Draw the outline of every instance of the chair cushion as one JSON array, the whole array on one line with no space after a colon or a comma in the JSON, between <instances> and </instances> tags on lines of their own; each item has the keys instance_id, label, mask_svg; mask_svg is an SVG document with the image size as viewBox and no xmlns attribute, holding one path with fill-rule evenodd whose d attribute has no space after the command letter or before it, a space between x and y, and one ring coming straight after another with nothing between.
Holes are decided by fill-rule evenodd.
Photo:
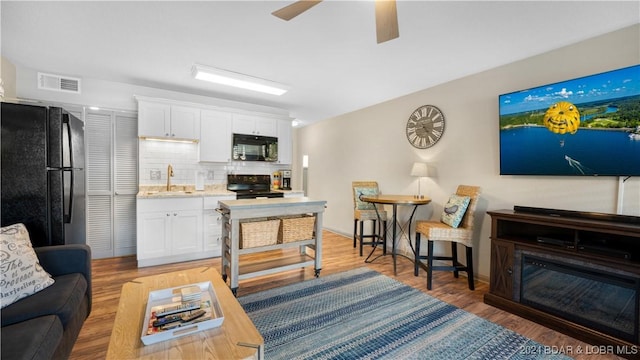
<instances>
[{"instance_id":1,"label":"chair cushion","mask_svg":"<svg viewBox=\"0 0 640 360\"><path fill-rule=\"evenodd\" d=\"M65 330L69 321L78 310L86 294L87 287L87 283L84 277L78 273L73 273L56 277L54 284L35 294L22 299L7 307L3 308L1 314L2 322L2 326L16 323L39 316L52 315L58 316Z\"/></svg>"},{"instance_id":2,"label":"chair cushion","mask_svg":"<svg viewBox=\"0 0 640 360\"><path fill-rule=\"evenodd\" d=\"M356 208L358 210L375 210L375 204L368 202L362 201L360 198L361 195L367 196L378 195L378 191L376 188L366 187L353 187L354 192Z\"/></svg>"},{"instance_id":3,"label":"chair cushion","mask_svg":"<svg viewBox=\"0 0 640 360\"><path fill-rule=\"evenodd\" d=\"M52 315L35 318L8 326L3 326L1 330L1 358L4 360L31 359L48 359L52 357L63 338L63 327L58 317Z\"/></svg>"},{"instance_id":4,"label":"chair cushion","mask_svg":"<svg viewBox=\"0 0 640 360\"><path fill-rule=\"evenodd\" d=\"M374 210L354 210L354 219L359 220L379 220L386 221L387 219L387 212L383 210L378 210L378 213Z\"/></svg>"},{"instance_id":5,"label":"chair cushion","mask_svg":"<svg viewBox=\"0 0 640 360\"><path fill-rule=\"evenodd\" d=\"M453 228L446 224L436 221L418 221L416 224L416 231L424 235L427 240L438 241L452 241L462 243L471 248L472 231L464 228Z\"/></svg>"},{"instance_id":6,"label":"chair cushion","mask_svg":"<svg viewBox=\"0 0 640 360\"><path fill-rule=\"evenodd\" d=\"M0 275L2 278L2 290L0 293L1 303L1 309L50 286L54 283L53 279L41 266L30 241L29 234L26 228L23 224L16 224L0 228L0 261L3 263L0 267Z\"/></svg>"},{"instance_id":7,"label":"chair cushion","mask_svg":"<svg viewBox=\"0 0 640 360\"><path fill-rule=\"evenodd\" d=\"M446 224L456 229L460 224L465 213L469 205L470 201L470 196L461 196L453 194L445 205L443 212L441 216L441 221Z\"/></svg>"}]
</instances>

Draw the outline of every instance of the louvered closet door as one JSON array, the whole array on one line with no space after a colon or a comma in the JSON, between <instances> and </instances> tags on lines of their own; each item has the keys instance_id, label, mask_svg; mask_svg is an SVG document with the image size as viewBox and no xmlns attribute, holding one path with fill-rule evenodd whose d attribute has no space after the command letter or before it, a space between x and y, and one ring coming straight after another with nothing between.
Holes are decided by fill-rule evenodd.
<instances>
[{"instance_id":1,"label":"louvered closet door","mask_svg":"<svg viewBox=\"0 0 640 360\"><path fill-rule=\"evenodd\" d=\"M137 114L98 110L87 110L86 115L85 134L87 145L87 242L91 247L93 258L101 258L136 254L136 219L135 196L137 192Z\"/></svg>"},{"instance_id":2,"label":"louvered closet door","mask_svg":"<svg viewBox=\"0 0 640 360\"><path fill-rule=\"evenodd\" d=\"M138 191L138 155L137 116L115 114L115 164L114 222L114 256L132 255L136 253L136 195Z\"/></svg>"},{"instance_id":3,"label":"louvered closet door","mask_svg":"<svg viewBox=\"0 0 640 360\"><path fill-rule=\"evenodd\" d=\"M112 170L113 166L112 157L112 112L88 110L85 115L86 160L87 192L87 243L91 248L93 258L102 258L114 256L113 232L113 203L112 198L113 190L112 181L113 175Z\"/></svg>"}]
</instances>

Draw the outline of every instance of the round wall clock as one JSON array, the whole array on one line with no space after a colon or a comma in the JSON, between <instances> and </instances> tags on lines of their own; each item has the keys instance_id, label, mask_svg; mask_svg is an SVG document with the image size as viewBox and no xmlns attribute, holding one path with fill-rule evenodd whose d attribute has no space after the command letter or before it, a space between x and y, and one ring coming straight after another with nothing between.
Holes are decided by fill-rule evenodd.
<instances>
[{"instance_id":1,"label":"round wall clock","mask_svg":"<svg viewBox=\"0 0 640 360\"><path fill-rule=\"evenodd\" d=\"M414 111L410 116L407 122L406 129L406 135L409 142L412 146L421 149L426 149L436 144L442 136L445 128L445 119L443 114L440 109L432 105L423 105Z\"/></svg>"}]
</instances>

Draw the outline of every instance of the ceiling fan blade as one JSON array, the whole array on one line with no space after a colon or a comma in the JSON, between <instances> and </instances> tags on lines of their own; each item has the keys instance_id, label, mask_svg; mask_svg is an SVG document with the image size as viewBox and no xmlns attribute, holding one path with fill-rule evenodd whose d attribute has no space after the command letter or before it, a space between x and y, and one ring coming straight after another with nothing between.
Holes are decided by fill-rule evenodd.
<instances>
[{"instance_id":1,"label":"ceiling fan blade","mask_svg":"<svg viewBox=\"0 0 640 360\"><path fill-rule=\"evenodd\" d=\"M273 12L272 11L272 15L287 21L299 15L317 4L323 0L300 0L302 1L297 1L287 6Z\"/></svg>"},{"instance_id":2,"label":"ceiling fan blade","mask_svg":"<svg viewBox=\"0 0 640 360\"><path fill-rule=\"evenodd\" d=\"M399 37L399 33L398 24L396 2L395 0L375 0L376 25L377 43L379 44Z\"/></svg>"}]
</instances>

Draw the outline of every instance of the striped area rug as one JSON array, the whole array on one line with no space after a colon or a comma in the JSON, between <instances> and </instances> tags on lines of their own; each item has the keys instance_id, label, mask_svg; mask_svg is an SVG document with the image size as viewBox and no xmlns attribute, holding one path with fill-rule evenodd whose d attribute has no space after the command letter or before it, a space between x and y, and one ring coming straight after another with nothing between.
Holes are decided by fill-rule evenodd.
<instances>
[{"instance_id":1,"label":"striped area rug","mask_svg":"<svg viewBox=\"0 0 640 360\"><path fill-rule=\"evenodd\" d=\"M266 359L487 359L558 359L567 357L547 353L546 348L523 336L437 299L393 279L365 267L248 295L238 299L264 338Z\"/></svg>"}]
</instances>

